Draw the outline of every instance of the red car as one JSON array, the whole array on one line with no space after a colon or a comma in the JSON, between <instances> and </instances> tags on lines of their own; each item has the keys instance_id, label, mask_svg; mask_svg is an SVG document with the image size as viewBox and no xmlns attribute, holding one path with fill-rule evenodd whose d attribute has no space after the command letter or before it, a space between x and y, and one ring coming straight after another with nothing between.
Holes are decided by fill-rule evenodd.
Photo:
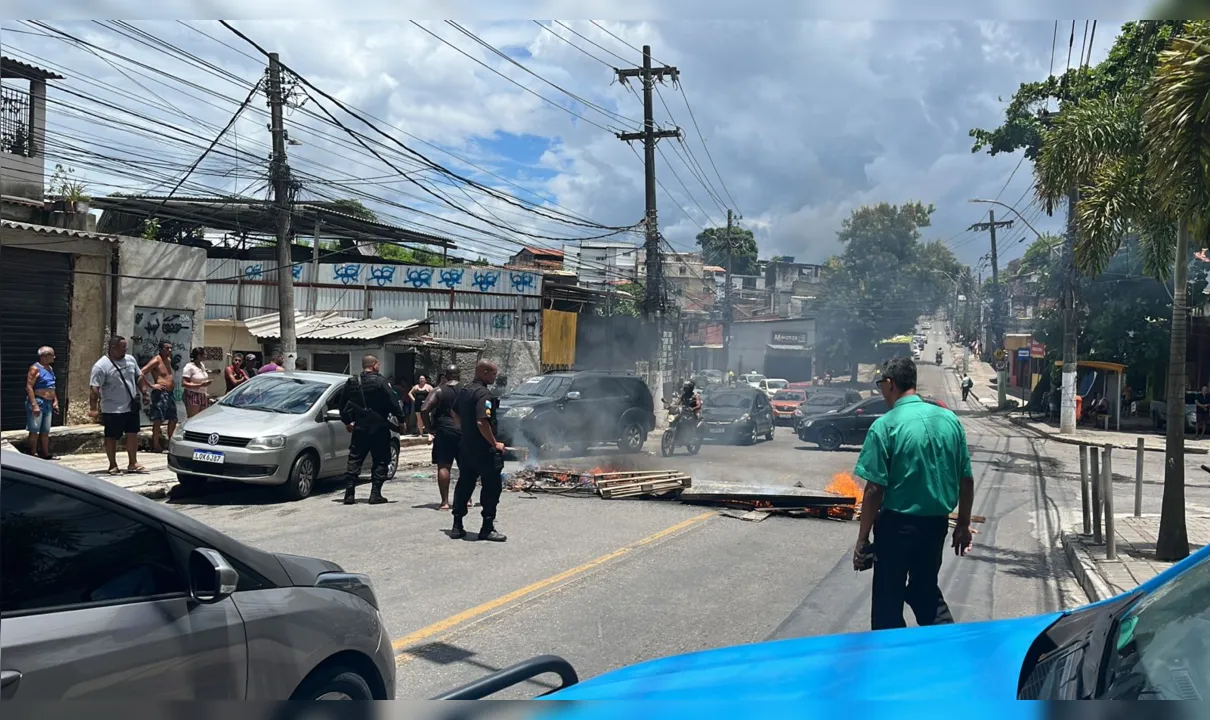
<instances>
[{"instance_id":1,"label":"red car","mask_svg":"<svg viewBox=\"0 0 1210 720\"><path fill-rule=\"evenodd\" d=\"M795 410L807 400L807 393L802 388L789 388L776 391L771 400L774 413L774 424L786 424L793 425L795 420Z\"/></svg>"}]
</instances>

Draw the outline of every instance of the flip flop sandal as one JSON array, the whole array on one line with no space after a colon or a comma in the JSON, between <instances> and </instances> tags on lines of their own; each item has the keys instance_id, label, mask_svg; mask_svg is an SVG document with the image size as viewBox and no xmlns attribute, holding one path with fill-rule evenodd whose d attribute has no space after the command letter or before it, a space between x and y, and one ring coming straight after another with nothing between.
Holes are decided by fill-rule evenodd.
<instances>
[{"instance_id":1,"label":"flip flop sandal","mask_svg":"<svg viewBox=\"0 0 1210 720\"><path fill-rule=\"evenodd\" d=\"M136 465L128 467L126 472L130 474L146 474L149 472L144 466L140 465Z\"/></svg>"},{"instance_id":2,"label":"flip flop sandal","mask_svg":"<svg viewBox=\"0 0 1210 720\"><path fill-rule=\"evenodd\" d=\"M108 469L107 474L111 476L119 476L123 474L121 468L115 466Z\"/></svg>"}]
</instances>

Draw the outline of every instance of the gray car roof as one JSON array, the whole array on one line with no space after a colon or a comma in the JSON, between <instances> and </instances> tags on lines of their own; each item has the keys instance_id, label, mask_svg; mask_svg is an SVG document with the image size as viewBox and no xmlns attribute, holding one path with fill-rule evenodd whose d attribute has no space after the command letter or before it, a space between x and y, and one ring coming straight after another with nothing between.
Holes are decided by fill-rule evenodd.
<instances>
[{"instance_id":1,"label":"gray car roof","mask_svg":"<svg viewBox=\"0 0 1210 720\"><path fill-rule=\"evenodd\" d=\"M0 452L0 468L8 468L39 477L75 490L84 492L125 507L191 537L206 547L216 550L256 572L275 585L288 586L293 583L274 554L242 543L162 503L151 500L99 478L15 451Z\"/></svg>"}]
</instances>

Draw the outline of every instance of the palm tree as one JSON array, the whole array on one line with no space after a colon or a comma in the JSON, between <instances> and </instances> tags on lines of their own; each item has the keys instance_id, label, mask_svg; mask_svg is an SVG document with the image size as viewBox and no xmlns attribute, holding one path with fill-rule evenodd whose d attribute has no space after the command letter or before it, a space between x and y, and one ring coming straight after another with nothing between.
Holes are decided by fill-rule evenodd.
<instances>
[{"instance_id":1,"label":"palm tree","mask_svg":"<svg viewBox=\"0 0 1210 720\"><path fill-rule=\"evenodd\" d=\"M1185 24L1160 56L1146 92L1104 96L1064 108L1044 134L1036 168L1038 197L1051 209L1074 188L1078 188L1076 263L1090 277L1103 271L1129 233L1139 236L1146 271L1162 281L1173 280L1173 303L1167 395L1168 415L1164 494L1156 554L1160 560L1176 560L1189 555L1184 510L1184 398L1186 383L1188 247L1194 229L1204 234L1210 197L1210 109L1205 103L1210 91L1210 24L1195 22Z\"/></svg>"}]
</instances>

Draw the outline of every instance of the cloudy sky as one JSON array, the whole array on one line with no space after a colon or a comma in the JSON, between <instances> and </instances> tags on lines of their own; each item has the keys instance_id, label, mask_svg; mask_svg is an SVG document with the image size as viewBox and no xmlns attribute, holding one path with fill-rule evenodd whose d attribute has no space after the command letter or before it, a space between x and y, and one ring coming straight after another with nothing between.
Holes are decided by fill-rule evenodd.
<instances>
[{"instance_id":1,"label":"cloudy sky","mask_svg":"<svg viewBox=\"0 0 1210 720\"><path fill-rule=\"evenodd\" d=\"M1033 204L1031 164L1017 156L972 155L971 127L995 127L1017 85L1065 69L1071 20L1061 20L1052 60L1054 20L1011 21L704 20L459 22L468 34L441 21L231 21L234 26L319 89L341 101L369 124L315 93L298 90L288 118L291 163L303 181L302 198L358 197L389 221L453 237L471 252L499 259L523 242L550 247L570 238L609 233L589 226L629 226L643 218L642 148L622 142L613 133L637 130L642 120L641 88L617 83L613 69L642 62L636 48L648 43L657 62L678 67L682 85L663 84L655 99L655 120L662 128L682 127L685 141L662 140L657 158L659 225L673 247L688 249L703 226L722 224L731 207L756 234L763 256L788 255L818 263L837 250L836 233L843 218L861 204L920 200L938 207L928 237L947 241L962 260L973 264L988 250L987 236L966 231L987 212L970 198L996 198L1015 206L1040 231L1061 227ZM4 21L0 26L4 54L65 74L51 89L49 145L94 191L166 193L229 120L264 71L260 51L215 21L110 23ZM264 97L259 94L177 194L195 195L218 189L263 196L268 136ZM1032 233L1019 222L1001 235L1004 259L1020 256ZM1120 24L1100 20L1090 49L1093 63L1104 57ZM409 149L453 172L515 198L512 203L435 171ZM1077 63L1086 25L1080 20L1071 62Z\"/></svg>"}]
</instances>

